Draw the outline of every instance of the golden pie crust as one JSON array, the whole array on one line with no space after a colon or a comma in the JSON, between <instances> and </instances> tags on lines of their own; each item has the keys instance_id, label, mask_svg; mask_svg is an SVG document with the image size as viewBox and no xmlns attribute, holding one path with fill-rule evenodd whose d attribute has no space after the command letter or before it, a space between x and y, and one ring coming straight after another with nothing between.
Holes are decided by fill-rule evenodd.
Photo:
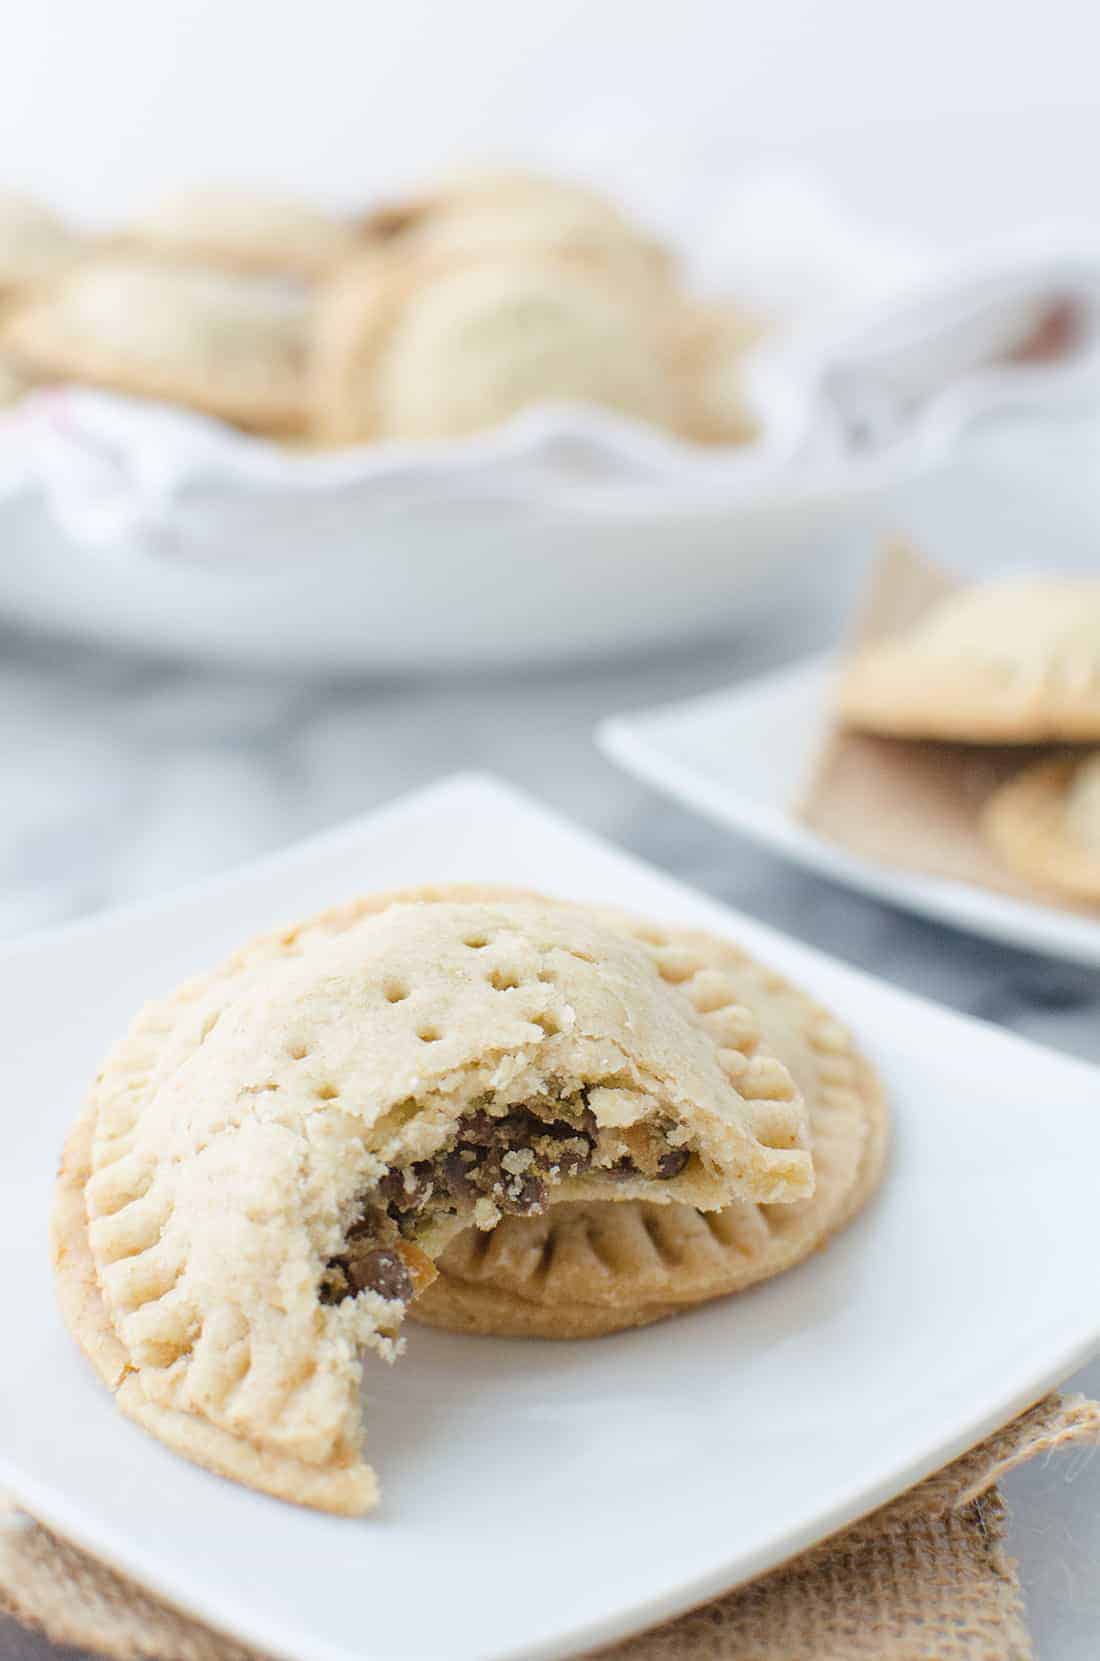
<instances>
[{"instance_id":1,"label":"golden pie crust","mask_svg":"<svg viewBox=\"0 0 1100 1661\"><path fill-rule=\"evenodd\" d=\"M361 1453L360 1360L367 1348L394 1359L404 1302L371 1287L327 1302L323 1292L380 1182L443 1158L476 1113L536 1109L555 1119L581 1099L592 1128L590 1165L555 1182L551 1197L586 1202L608 1195L718 1209L736 1196L770 1204L793 1203L813 1191L805 1105L786 1067L762 1047L756 1021L720 967L686 977L665 929L508 890L450 886L371 897L254 941L223 965L145 1008L107 1058L65 1149L52 1228L62 1313L124 1412L189 1459L269 1493L332 1511L361 1512L375 1503L377 1484ZM436 1257L471 1214L434 1211L416 1241L418 1254ZM481 1227L500 1220L497 1200L480 1198L473 1214ZM670 1176L648 1161L655 1146L675 1155Z\"/></svg>"}]
</instances>

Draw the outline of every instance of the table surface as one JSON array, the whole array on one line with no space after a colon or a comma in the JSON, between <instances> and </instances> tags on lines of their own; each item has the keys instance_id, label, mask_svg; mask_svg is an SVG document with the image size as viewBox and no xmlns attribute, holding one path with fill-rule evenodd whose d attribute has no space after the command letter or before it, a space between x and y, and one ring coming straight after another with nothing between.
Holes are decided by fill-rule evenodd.
<instances>
[{"instance_id":1,"label":"table surface","mask_svg":"<svg viewBox=\"0 0 1100 1661\"><path fill-rule=\"evenodd\" d=\"M9 782L0 834L0 933L13 934L200 878L364 810L459 767L490 768L580 822L720 899L900 985L1072 1053L1100 1062L1100 974L971 938L896 911L796 870L653 794L603 759L590 741L593 724L604 714L712 688L798 654L832 633L837 620L791 616L763 639L719 642L668 655L525 677L469 677L446 682L297 683L103 655L73 646L0 635L0 766ZM1011 1550L1020 1559L1037 1653L1047 1661L1093 1661L1100 1624L1100 1464L1087 1452L1033 1463L1004 1484L1012 1507ZM64 1653L0 1621L0 1657L30 1661ZM1100 1360L1069 1386L1100 1396Z\"/></svg>"}]
</instances>

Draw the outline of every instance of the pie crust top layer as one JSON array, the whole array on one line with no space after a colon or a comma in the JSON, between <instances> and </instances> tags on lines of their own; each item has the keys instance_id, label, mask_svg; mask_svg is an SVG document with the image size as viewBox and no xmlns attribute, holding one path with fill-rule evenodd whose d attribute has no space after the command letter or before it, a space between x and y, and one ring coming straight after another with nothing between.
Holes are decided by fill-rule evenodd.
<instances>
[{"instance_id":1,"label":"pie crust top layer","mask_svg":"<svg viewBox=\"0 0 1100 1661\"><path fill-rule=\"evenodd\" d=\"M803 1102L786 1068L760 1046L757 1024L720 968L686 976L666 931L581 908L500 891L447 888L372 898L261 940L142 1013L108 1057L70 1144L58 1189L55 1248L63 1311L125 1410L186 1455L257 1487L334 1510L365 1510L376 1496L373 1475L362 1462L358 1362L368 1347L390 1358L404 1309L450 1237L471 1223L490 1228L509 1210L536 1208L548 1199L647 1198L717 1209L736 1197L771 1203L796 1202L814 1187Z\"/></svg>"},{"instance_id":2,"label":"pie crust top layer","mask_svg":"<svg viewBox=\"0 0 1100 1661\"><path fill-rule=\"evenodd\" d=\"M841 713L851 724L888 734L980 742L1023 742L1100 737L1100 581L1093 579L1018 579L977 586L947 598L909 631L859 652L845 671L840 694Z\"/></svg>"}]
</instances>

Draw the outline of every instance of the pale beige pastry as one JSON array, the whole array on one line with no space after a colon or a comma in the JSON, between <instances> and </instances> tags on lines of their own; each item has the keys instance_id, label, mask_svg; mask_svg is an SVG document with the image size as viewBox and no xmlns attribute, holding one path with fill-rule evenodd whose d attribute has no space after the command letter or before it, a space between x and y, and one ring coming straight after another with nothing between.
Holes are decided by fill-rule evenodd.
<instances>
[{"instance_id":1,"label":"pale beige pastry","mask_svg":"<svg viewBox=\"0 0 1100 1661\"><path fill-rule=\"evenodd\" d=\"M32 373L88 383L186 405L247 428L268 431L297 430L305 421L306 308L303 301L264 281L196 268L177 268L147 259L114 255L78 267L45 296L16 312L0 334L0 345Z\"/></svg>"},{"instance_id":2,"label":"pale beige pastry","mask_svg":"<svg viewBox=\"0 0 1100 1661\"><path fill-rule=\"evenodd\" d=\"M356 227L337 216L297 200L225 185L176 190L162 198L129 226L123 234L124 240L167 259L185 260L259 274L282 275L308 281L321 277L352 251L360 238Z\"/></svg>"},{"instance_id":3,"label":"pale beige pastry","mask_svg":"<svg viewBox=\"0 0 1100 1661\"><path fill-rule=\"evenodd\" d=\"M65 1153L54 1219L54 1253L63 1314L125 1412L186 1457L272 1494L337 1512L363 1512L376 1501L376 1478L363 1460L359 1397L360 1360L368 1349L392 1359L405 1306L432 1275L431 1261L461 1229L539 1210L553 1198L587 1201L610 1195L715 1209L737 1197L772 1204L800 1201L814 1186L804 1105L786 1067L760 1047L755 1021L720 968L687 989L663 958L664 931L636 934L598 912L502 891L445 888L371 898L253 943L225 965L145 1009L107 1059Z\"/></svg>"},{"instance_id":4,"label":"pale beige pastry","mask_svg":"<svg viewBox=\"0 0 1100 1661\"><path fill-rule=\"evenodd\" d=\"M467 1230L449 1245L436 1265L440 1274L411 1309L413 1319L449 1329L490 1335L572 1339L597 1336L645 1324L745 1289L803 1262L856 1214L877 1187L884 1168L889 1118L881 1085L843 1026L809 997L727 943L705 936L671 931L658 956L666 971L672 967L689 998L719 972L757 1020L761 1044L786 1064L806 1101L815 1169L815 1193L795 1204L776 1206L742 1200L716 1213L684 1205L563 1203L536 1217L508 1217L490 1235Z\"/></svg>"},{"instance_id":5,"label":"pale beige pastry","mask_svg":"<svg viewBox=\"0 0 1100 1661\"><path fill-rule=\"evenodd\" d=\"M1100 579L1064 577L1008 579L962 590L934 607L910 630L860 651L845 669L839 693L840 714L849 724L886 735L982 743L1023 743L1100 738Z\"/></svg>"},{"instance_id":6,"label":"pale beige pastry","mask_svg":"<svg viewBox=\"0 0 1100 1661\"><path fill-rule=\"evenodd\" d=\"M56 278L79 258L83 252L84 240L50 209L30 198L16 193L0 191L0 315L12 304L34 294Z\"/></svg>"},{"instance_id":7,"label":"pale beige pastry","mask_svg":"<svg viewBox=\"0 0 1100 1661\"><path fill-rule=\"evenodd\" d=\"M983 832L1008 867L1038 886L1068 898L1100 903L1100 752L1084 757L1057 757L1026 768L997 789L987 804L982 819Z\"/></svg>"},{"instance_id":8,"label":"pale beige pastry","mask_svg":"<svg viewBox=\"0 0 1100 1661\"><path fill-rule=\"evenodd\" d=\"M496 426L529 406L560 400L595 405L656 425L682 430L686 420L685 396L676 356L677 341L666 312L591 264L554 254L517 253L468 262L370 254L344 267L319 302L312 380L315 427L321 436L334 444L373 439L417 440L460 437Z\"/></svg>"},{"instance_id":9,"label":"pale beige pastry","mask_svg":"<svg viewBox=\"0 0 1100 1661\"><path fill-rule=\"evenodd\" d=\"M527 172L481 171L455 175L432 190L383 207L365 220L364 234L368 243L436 258L492 256L510 252L562 253L615 273L632 287L647 287L655 297L669 299L676 266L669 249L631 223L606 197L585 187Z\"/></svg>"}]
</instances>

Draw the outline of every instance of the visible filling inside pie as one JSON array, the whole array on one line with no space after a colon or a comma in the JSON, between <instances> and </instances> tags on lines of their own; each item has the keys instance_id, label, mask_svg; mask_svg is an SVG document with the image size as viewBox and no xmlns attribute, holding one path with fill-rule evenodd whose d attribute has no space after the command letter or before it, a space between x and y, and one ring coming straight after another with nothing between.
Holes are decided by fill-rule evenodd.
<instances>
[{"instance_id":1,"label":"visible filling inside pie","mask_svg":"<svg viewBox=\"0 0 1100 1661\"><path fill-rule=\"evenodd\" d=\"M361 1195L360 1213L347 1232L344 1250L326 1263L321 1282L321 1301L332 1304L366 1290L405 1304L415 1295L426 1261L420 1245L445 1218L492 1227L503 1215L527 1216L544 1211L554 1185L596 1169L609 1182L640 1177L662 1181L677 1177L689 1163L690 1149L676 1144L684 1130L670 1123L648 1122L609 1132L600 1128L583 1093L562 1102L510 1107L500 1113L481 1107L459 1121L455 1138L431 1158L390 1169L373 1188Z\"/></svg>"}]
</instances>

